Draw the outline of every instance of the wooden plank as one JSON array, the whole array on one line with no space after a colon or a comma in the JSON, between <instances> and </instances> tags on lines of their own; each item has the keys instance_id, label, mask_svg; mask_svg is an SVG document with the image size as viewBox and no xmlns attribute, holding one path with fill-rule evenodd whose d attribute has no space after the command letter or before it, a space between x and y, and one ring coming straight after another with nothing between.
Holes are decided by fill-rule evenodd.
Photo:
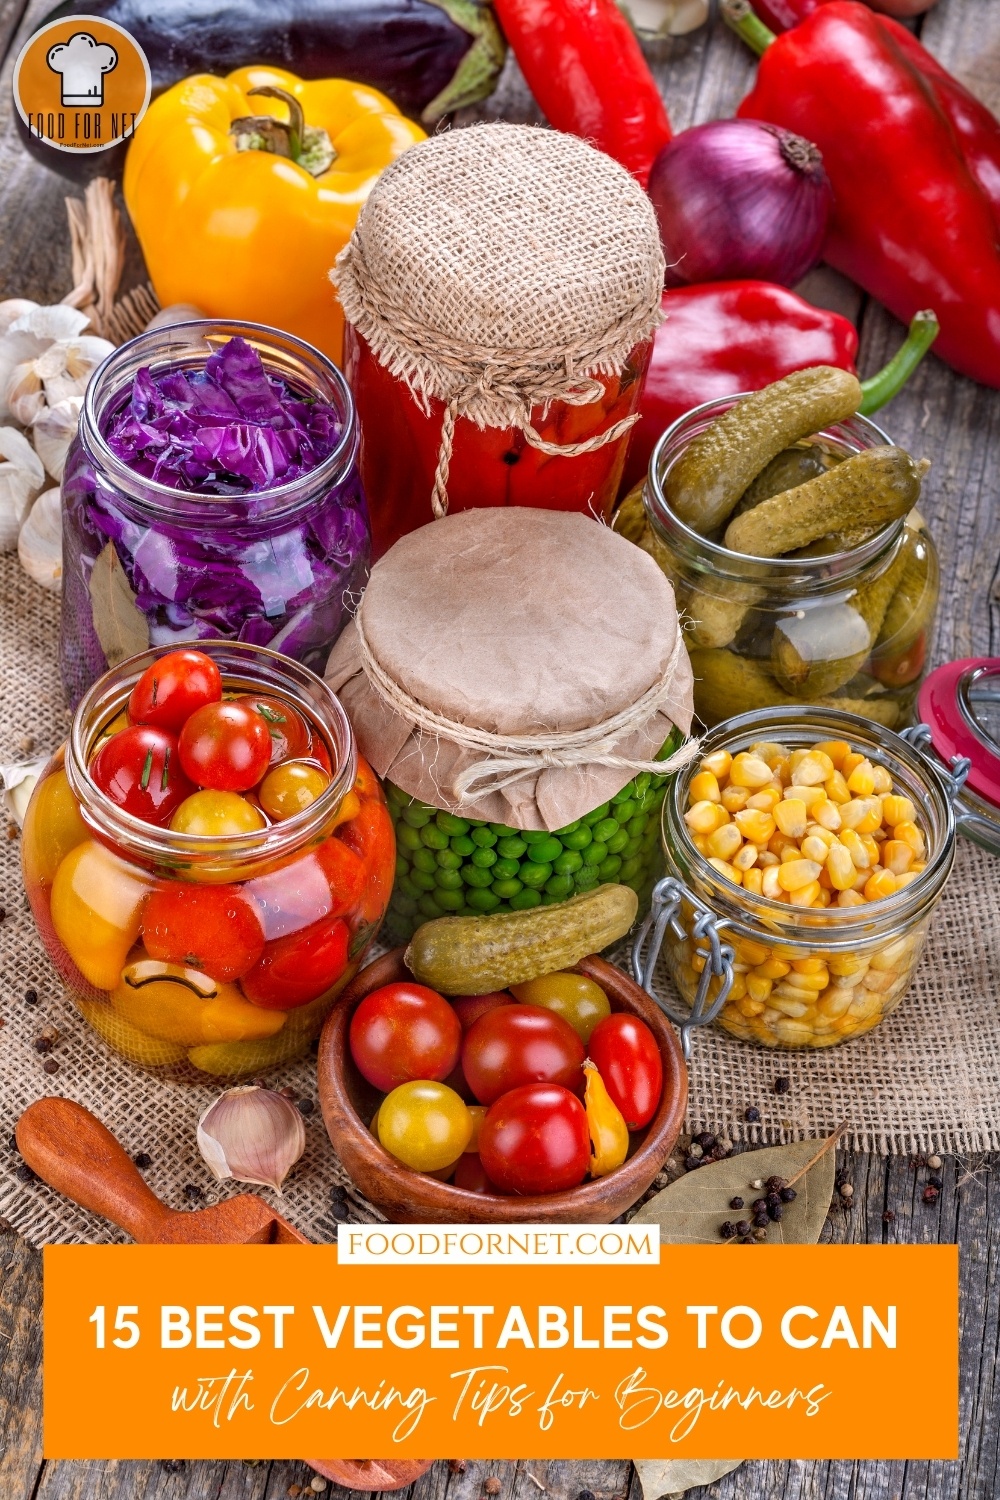
<instances>
[{"instance_id":1,"label":"wooden plank","mask_svg":"<svg viewBox=\"0 0 1000 1500\"><path fill-rule=\"evenodd\" d=\"M42 1337L41 1256L10 1230L0 1234L0 1495L15 1500L29 1500L41 1465L41 1343Z\"/></svg>"}]
</instances>

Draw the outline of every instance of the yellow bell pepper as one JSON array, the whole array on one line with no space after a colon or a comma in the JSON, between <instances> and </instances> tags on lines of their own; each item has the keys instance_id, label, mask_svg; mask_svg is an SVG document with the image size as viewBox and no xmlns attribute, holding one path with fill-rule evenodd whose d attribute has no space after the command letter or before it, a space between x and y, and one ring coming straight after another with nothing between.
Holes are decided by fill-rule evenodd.
<instances>
[{"instance_id":1,"label":"yellow bell pepper","mask_svg":"<svg viewBox=\"0 0 1000 1500\"><path fill-rule=\"evenodd\" d=\"M215 981L199 971L185 966L147 958L140 949L122 971L120 983L111 995L111 1005L120 1017L145 1035L190 1047L209 1043L269 1039L284 1027L285 1017L281 1011L267 1011L250 1004L236 985Z\"/></svg>"},{"instance_id":2,"label":"yellow bell pepper","mask_svg":"<svg viewBox=\"0 0 1000 1500\"><path fill-rule=\"evenodd\" d=\"M111 991L118 985L124 963L139 934L143 904L153 884L101 843L90 838L72 849L62 860L54 877L51 898L51 919L57 936L86 980L100 990Z\"/></svg>"},{"instance_id":3,"label":"yellow bell pepper","mask_svg":"<svg viewBox=\"0 0 1000 1500\"><path fill-rule=\"evenodd\" d=\"M344 319L328 276L337 255L348 240L361 207L383 168L426 134L378 91L344 80L304 81L282 70L257 66L239 69L224 78L203 74L185 79L154 100L138 128L126 160L122 191L160 304L192 303L211 316L268 323L310 342L340 361Z\"/></svg>"}]
</instances>

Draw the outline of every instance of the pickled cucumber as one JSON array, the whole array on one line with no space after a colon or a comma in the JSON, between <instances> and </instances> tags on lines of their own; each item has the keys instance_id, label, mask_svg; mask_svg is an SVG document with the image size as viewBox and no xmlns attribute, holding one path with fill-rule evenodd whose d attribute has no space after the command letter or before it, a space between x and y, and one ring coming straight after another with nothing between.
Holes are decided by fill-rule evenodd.
<instances>
[{"instance_id":1,"label":"pickled cucumber","mask_svg":"<svg viewBox=\"0 0 1000 1500\"><path fill-rule=\"evenodd\" d=\"M694 674L694 700L697 714L706 725L712 726L730 717L761 707L801 706L801 695L787 693L761 662L738 656L726 650L695 649L689 653ZM900 716L900 708L895 701L882 694L868 698L860 692L818 697L814 701L818 704L856 713L889 727L894 727ZM852 679L846 688L852 688L857 679Z\"/></svg>"},{"instance_id":2,"label":"pickled cucumber","mask_svg":"<svg viewBox=\"0 0 1000 1500\"><path fill-rule=\"evenodd\" d=\"M702 535L708 535L728 519L745 491L772 459L796 441L855 414L863 398L858 378L834 367L817 366L794 373L743 399L693 439L667 474L663 487L668 501L679 518Z\"/></svg>"},{"instance_id":3,"label":"pickled cucumber","mask_svg":"<svg viewBox=\"0 0 1000 1500\"><path fill-rule=\"evenodd\" d=\"M405 962L415 978L445 995L484 994L568 968L587 955L602 950L627 934L638 913L638 897L631 888L620 884L606 884L559 904L558 908L538 908L479 917L449 917L427 922L417 931L406 951Z\"/></svg>"},{"instance_id":4,"label":"pickled cucumber","mask_svg":"<svg viewBox=\"0 0 1000 1500\"><path fill-rule=\"evenodd\" d=\"M765 467L744 493L733 515L740 515L768 499L820 476L842 461L846 455L832 452L815 443L800 443L782 451Z\"/></svg>"},{"instance_id":5,"label":"pickled cucumber","mask_svg":"<svg viewBox=\"0 0 1000 1500\"><path fill-rule=\"evenodd\" d=\"M933 620L938 598L937 568L930 548L921 536L922 518L916 513L910 518L904 540L905 564L897 586L885 612L875 648L871 669L880 682L891 687L903 687L917 680L923 670L926 654L926 634Z\"/></svg>"},{"instance_id":6,"label":"pickled cucumber","mask_svg":"<svg viewBox=\"0 0 1000 1500\"><path fill-rule=\"evenodd\" d=\"M857 525L882 526L906 514L919 499L921 479L929 466L926 461L916 462L904 450L887 445L860 451L820 477L775 496L733 520L726 529L725 546L733 551L757 557L777 557L830 534Z\"/></svg>"}]
</instances>

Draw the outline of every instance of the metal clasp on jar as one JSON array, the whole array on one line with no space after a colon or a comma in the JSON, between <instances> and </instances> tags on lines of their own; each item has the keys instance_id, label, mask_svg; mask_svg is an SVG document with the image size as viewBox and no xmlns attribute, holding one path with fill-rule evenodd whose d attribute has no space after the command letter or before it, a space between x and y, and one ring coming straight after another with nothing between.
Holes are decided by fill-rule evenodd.
<instances>
[{"instance_id":1,"label":"metal clasp on jar","mask_svg":"<svg viewBox=\"0 0 1000 1500\"><path fill-rule=\"evenodd\" d=\"M668 877L661 880L653 890L650 910L634 938L631 955L632 975L679 1030L685 1061L691 1058L691 1035L694 1028L713 1022L723 1009L733 984L735 955L733 948L722 941L720 934L729 924L720 919L677 878ZM660 997L653 988L654 972L668 928L680 942L690 937L696 945L696 951L705 961L691 1008L687 1011ZM694 919L688 932L679 916L684 901L692 910ZM720 981L716 995L709 1001L709 992L713 978Z\"/></svg>"},{"instance_id":2,"label":"metal clasp on jar","mask_svg":"<svg viewBox=\"0 0 1000 1500\"><path fill-rule=\"evenodd\" d=\"M995 844L996 828L988 819L961 806L961 795L970 771L972 763L969 757L956 755L946 765L933 747L931 727L924 722L900 730L900 737L917 750L943 783L954 813L957 829L977 842L985 838L990 845Z\"/></svg>"}]
</instances>

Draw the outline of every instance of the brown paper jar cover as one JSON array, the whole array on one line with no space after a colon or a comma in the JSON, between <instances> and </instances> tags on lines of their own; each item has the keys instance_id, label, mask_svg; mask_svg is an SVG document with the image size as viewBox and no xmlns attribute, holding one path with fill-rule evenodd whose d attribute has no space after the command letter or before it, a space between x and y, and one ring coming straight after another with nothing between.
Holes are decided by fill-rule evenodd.
<instances>
[{"instance_id":1,"label":"brown paper jar cover","mask_svg":"<svg viewBox=\"0 0 1000 1500\"><path fill-rule=\"evenodd\" d=\"M414 798L462 816L531 830L563 828L613 796L637 774L633 767L593 764L547 766L525 773L512 785L457 795L453 784L460 773L484 760L484 751L460 745L443 733L415 727L414 719L389 704L364 669L362 637L378 668L418 706L450 721L501 736L540 735L587 729L626 711L662 684L656 708L613 744L615 755L642 762L652 759L675 726L687 735L692 720L692 674L680 635L672 587L651 558L600 524L581 516L529 509L469 511L430 523L403 538L375 565L354 624L337 640L325 676L346 707L363 753L377 771Z\"/></svg>"}]
</instances>

